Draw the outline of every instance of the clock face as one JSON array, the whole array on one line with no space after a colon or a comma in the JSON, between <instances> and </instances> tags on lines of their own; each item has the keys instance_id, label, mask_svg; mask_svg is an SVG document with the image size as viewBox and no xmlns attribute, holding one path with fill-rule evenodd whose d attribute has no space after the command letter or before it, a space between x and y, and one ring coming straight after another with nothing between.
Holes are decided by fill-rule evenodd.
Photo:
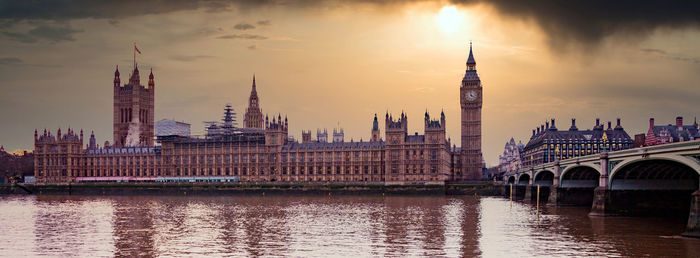
<instances>
[{"instance_id":1,"label":"clock face","mask_svg":"<svg viewBox=\"0 0 700 258\"><path fill-rule=\"evenodd\" d=\"M474 90L470 90L466 92L465 97L468 101L474 101L477 97L477 92Z\"/></svg>"}]
</instances>

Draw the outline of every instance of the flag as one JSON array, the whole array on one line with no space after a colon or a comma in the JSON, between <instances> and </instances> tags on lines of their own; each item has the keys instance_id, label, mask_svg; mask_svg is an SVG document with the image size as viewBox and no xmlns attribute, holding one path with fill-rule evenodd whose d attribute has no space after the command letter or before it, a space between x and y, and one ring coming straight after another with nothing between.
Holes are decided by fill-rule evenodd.
<instances>
[{"instance_id":1,"label":"flag","mask_svg":"<svg viewBox=\"0 0 700 258\"><path fill-rule=\"evenodd\" d=\"M140 51L136 46L135 44L134 47L135 51L139 53L140 54L142 53Z\"/></svg>"}]
</instances>

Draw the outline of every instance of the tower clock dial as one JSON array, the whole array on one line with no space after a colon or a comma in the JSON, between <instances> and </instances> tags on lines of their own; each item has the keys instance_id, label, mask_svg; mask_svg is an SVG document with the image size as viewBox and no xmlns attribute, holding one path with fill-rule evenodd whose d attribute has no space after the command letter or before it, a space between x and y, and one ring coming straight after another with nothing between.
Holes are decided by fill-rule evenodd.
<instances>
[{"instance_id":1,"label":"tower clock dial","mask_svg":"<svg viewBox=\"0 0 700 258\"><path fill-rule=\"evenodd\" d=\"M469 101L474 101L477 97L477 92L474 90L468 90L465 95L465 98Z\"/></svg>"}]
</instances>

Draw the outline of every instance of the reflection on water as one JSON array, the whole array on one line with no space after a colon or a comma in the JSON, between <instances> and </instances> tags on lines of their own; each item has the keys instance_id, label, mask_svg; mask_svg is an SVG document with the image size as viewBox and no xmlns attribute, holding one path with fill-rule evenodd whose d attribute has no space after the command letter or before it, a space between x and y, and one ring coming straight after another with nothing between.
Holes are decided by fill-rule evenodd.
<instances>
[{"instance_id":1,"label":"reflection on water","mask_svg":"<svg viewBox=\"0 0 700 258\"><path fill-rule=\"evenodd\" d=\"M651 218L588 218L586 207L543 207L538 217L534 206L517 202L512 204L506 199L485 197L417 196L369 196L263 196L189 197L126 196L105 197L67 196L0 196L0 214L3 239L0 243L0 256L141 256L313 256L318 257L341 256L455 256L516 257L545 256L675 256L700 257L700 240L680 238L685 222Z\"/></svg>"}]
</instances>

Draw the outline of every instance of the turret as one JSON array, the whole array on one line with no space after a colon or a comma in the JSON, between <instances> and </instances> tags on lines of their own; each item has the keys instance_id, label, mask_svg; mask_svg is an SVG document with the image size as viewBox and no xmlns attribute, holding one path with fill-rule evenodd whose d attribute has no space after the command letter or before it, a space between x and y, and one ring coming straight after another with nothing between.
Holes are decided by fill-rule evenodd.
<instances>
[{"instance_id":1,"label":"turret","mask_svg":"<svg viewBox=\"0 0 700 258\"><path fill-rule=\"evenodd\" d=\"M302 143L310 143L311 141L311 131L309 130L302 130Z\"/></svg>"},{"instance_id":2,"label":"turret","mask_svg":"<svg viewBox=\"0 0 700 258\"><path fill-rule=\"evenodd\" d=\"M321 129L317 129L317 141L320 142L328 142L328 136L327 131L325 128L322 133L320 130Z\"/></svg>"},{"instance_id":3,"label":"turret","mask_svg":"<svg viewBox=\"0 0 700 258\"><path fill-rule=\"evenodd\" d=\"M114 75L114 87L119 87L120 85L120 74L118 69L118 65L117 64L116 69Z\"/></svg>"},{"instance_id":4,"label":"turret","mask_svg":"<svg viewBox=\"0 0 700 258\"><path fill-rule=\"evenodd\" d=\"M149 75L148 87L149 89L153 89L155 86L154 80L154 76L152 71L152 67Z\"/></svg>"},{"instance_id":5,"label":"turret","mask_svg":"<svg viewBox=\"0 0 700 258\"><path fill-rule=\"evenodd\" d=\"M91 134L89 141L88 149L97 149L96 141L94 133L94 131L92 131ZM105 147L107 147L107 142L105 142Z\"/></svg>"},{"instance_id":6,"label":"turret","mask_svg":"<svg viewBox=\"0 0 700 258\"><path fill-rule=\"evenodd\" d=\"M445 116L444 111L441 111L441 124L444 128L445 126L446 119Z\"/></svg>"},{"instance_id":7,"label":"turret","mask_svg":"<svg viewBox=\"0 0 700 258\"><path fill-rule=\"evenodd\" d=\"M371 141L378 141L381 139L380 135L380 131L378 125L378 120L376 112L373 121L373 123L371 133Z\"/></svg>"},{"instance_id":8,"label":"turret","mask_svg":"<svg viewBox=\"0 0 700 258\"><path fill-rule=\"evenodd\" d=\"M288 133L286 126L282 124L281 118L281 114L278 114L278 117L276 119L273 115L273 119L274 120L270 121L266 114L265 125L266 145L277 145L277 146L285 144L288 136L287 131Z\"/></svg>"}]
</instances>

